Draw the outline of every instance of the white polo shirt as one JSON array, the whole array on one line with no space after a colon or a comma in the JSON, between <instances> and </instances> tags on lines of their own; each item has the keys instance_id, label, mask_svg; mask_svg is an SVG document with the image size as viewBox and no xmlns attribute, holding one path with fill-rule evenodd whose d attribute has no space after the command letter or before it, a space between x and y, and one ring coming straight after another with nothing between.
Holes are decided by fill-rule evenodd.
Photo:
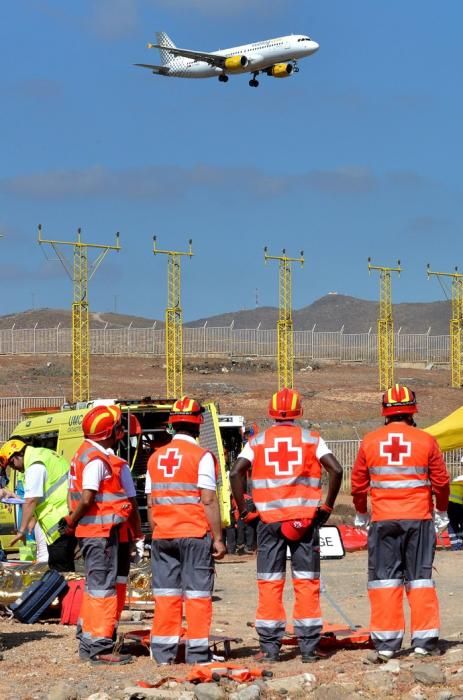
<instances>
[{"instance_id":1,"label":"white polo shirt","mask_svg":"<svg viewBox=\"0 0 463 700\"><path fill-rule=\"evenodd\" d=\"M103 459L95 458L84 467L82 479L82 488L88 490L99 491L100 485L103 480L111 477L111 473ZM136 495L136 491L129 466L126 462L121 469L121 483L128 498L134 498ZM94 441L87 439L87 441L104 455L109 456L114 455L114 451L110 448L106 449Z\"/></svg>"}]
</instances>

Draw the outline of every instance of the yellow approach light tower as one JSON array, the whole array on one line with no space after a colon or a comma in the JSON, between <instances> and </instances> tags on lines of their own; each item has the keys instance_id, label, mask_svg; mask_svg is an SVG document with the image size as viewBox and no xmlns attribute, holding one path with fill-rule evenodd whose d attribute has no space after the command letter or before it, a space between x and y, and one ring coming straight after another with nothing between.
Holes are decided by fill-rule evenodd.
<instances>
[{"instance_id":1,"label":"yellow approach light tower","mask_svg":"<svg viewBox=\"0 0 463 700\"><path fill-rule=\"evenodd\" d=\"M189 250L186 252L157 249L157 237L153 236L153 254L163 254L168 256L168 267L167 282L168 286L167 305L165 313L165 338L166 360L166 390L168 398L180 398L183 394L183 346L182 329L183 321L181 303L181 256L193 257L191 238L189 242Z\"/></svg>"},{"instance_id":2,"label":"yellow approach light tower","mask_svg":"<svg viewBox=\"0 0 463 700\"><path fill-rule=\"evenodd\" d=\"M452 387L461 389L463 376L462 367L463 337L463 273L458 272L457 266L454 272L448 273L431 271L429 263L427 269L428 278L432 276L439 277L439 282L442 277L451 279L452 299L452 316L450 322L450 345L451 375Z\"/></svg>"},{"instance_id":3,"label":"yellow approach light tower","mask_svg":"<svg viewBox=\"0 0 463 700\"><path fill-rule=\"evenodd\" d=\"M268 248L264 247L264 261L273 260L279 260L279 317L277 325L278 357L278 388L281 389L285 387L293 388L294 378L294 341L292 311L292 262L299 263L303 266L304 262L303 251L300 252L301 258L291 258L286 255L286 251L284 248L281 256L273 256L268 254Z\"/></svg>"},{"instance_id":4,"label":"yellow approach light tower","mask_svg":"<svg viewBox=\"0 0 463 700\"><path fill-rule=\"evenodd\" d=\"M42 228L39 224L38 229L38 244L50 244L73 283L72 328L72 390L73 402L86 401L90 400L90 345L89 322L88 284L105 257L110 250L120 251L119 233L116 233L116 242L114 246L85 243L81 241L81 228L77 232L77 240L73 242L57 240L46 240L42 238ZM72 264L60 250L60 246L70 246L74 248ZM88 249L97 249L101 251L89 267L88 256Z\"/></svg>"},{"instance_id":5,"label":"yellow approach light tower","mask_svg":"<svg viewBox=\"0 0 463 700\"><path fill-rule=\"evenodd\" d=\"M391 276L395 271L399 276L402 269L398 260L397 267L388 267L372 265L371 258L368 258L368 269L370 274L372 269L378 271L380 275L380 302L379 315L377 323L378 345L379 385L380 390L385 391L393 385L394 381L394 325L392 311L392 295Z\"/></svg>"}]
</instances>

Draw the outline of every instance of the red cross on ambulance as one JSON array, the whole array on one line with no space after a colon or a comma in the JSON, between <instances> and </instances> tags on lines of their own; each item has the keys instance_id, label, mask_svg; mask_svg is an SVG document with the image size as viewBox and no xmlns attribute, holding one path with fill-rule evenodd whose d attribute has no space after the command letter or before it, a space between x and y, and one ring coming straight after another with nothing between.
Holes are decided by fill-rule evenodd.
<instances>
[{"instance_id":1,"label":"red cross on ambulance","mask_svg":"<svg viewBox=\"0 0 463 700\"><path fill-rule=\"evenodd\" d=\"M400 433L394 434L395 433L390 433L387 441L380 442L380 456L386 458L389 466L403 466L403 461L404 457L410 457L411 453L411 442L404 440L404 436Z\"/></svg>"},{"instance_id":2,"label":"red cross on ambulance","mask_svg":"<svg viewBox=\"0 0 463 700\"><path fill-rule=\"evenodd\" d=\"M166 478L172 478L181 465L182 457L179 453L178 448L169 448L166 453L158 458L158 468L163 471Z\"/></svg>"},{"instance_id":3,"label":"red cross on ambulance","mask_svg":"<svg viewBox=\"0 0 463 700\"><path fill-rule=\"evenodd\" d=\"M275 471L275 475L293 475L294 471L294 467L302 462L302 448L293 445L291 437L282 437L274 439L274 446L265 448L265 464L269 467L274 467Z\"/></svg>"}]
</instances>

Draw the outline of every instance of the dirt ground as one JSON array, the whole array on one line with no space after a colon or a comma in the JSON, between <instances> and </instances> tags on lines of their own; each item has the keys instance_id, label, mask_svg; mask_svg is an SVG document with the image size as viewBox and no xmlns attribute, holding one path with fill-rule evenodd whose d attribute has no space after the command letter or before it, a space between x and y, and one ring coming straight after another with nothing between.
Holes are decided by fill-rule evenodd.
<instances>
[{"instance_id":1,"label":"dirt ground","mask_svg":"<svg viewBox=\"0 0 463 700\"><path fill-rule=\"evenodd\" d=\"M295 368L295 385L304 396L304 417L309 423L320 427L326 439L355 438L378 424L381 393L377 390L378 376L376 367L359 364L325 365L315 364L313 371L301 366ZM219 403L221 412L243 415L249 423L256 421L261 425L265 424L268 400L277 387L277 374L271 362L251 359L237 361L213 359L186 359L184 373L184 391L202 400L213 400ZM165 369L160 359L104 356L93 356L91 364L91 392L93 397L132 398L165 396ZM45 396L61 394L71 397L71 362L69 357L38 356L0 356L0 394L4 396ZM450 374L448 370L436 368L428 370L398 366L395 372L396 381L407 383L416 391L420 408L419 425L428 425L440 419L462 404L462 391L450 387Z\"/></svg>"},{"instance_id":2,"label":"dirt ground","mask_svg":"<svg viewBox=\"0 0 463 700\"><path fill-rule=\"evenodd\" d=\"M151 682L164 675L186 676L187 667L182 665L166 669L157 667L142 648L134 649L137 656L132 664L114 669L96 668L78 660L73 627L65 627L52 620L40 624L25 625L3 618L0 622L0 632L4 658L0 663L0 697L6 700L43 700L61 683L71 688L76 696L85 698L98 691L105 692L111 697L124 697L123 689L141 680ZM254 621L256 600L255 561L253 556L229 556L218 564L214 600L213 634L241 637L242 642L232 644L232 658L241 662L252 665L252 656L258 649L255 631L246 623ZM413 677L413 661L408 654L407 647L409 642L407 637L404 651L399 658L400 673L391 677L394 691L386 692L365 685L368 672L377 668L364 665L365 650L340 650L327 659L309 666L301 664L295 647L284 647L283 661L271 667L276 678L309 672L315 674L317 687L339 683L366 698L381 697L404 697L416 683ZM451 688L456 697L463 689L463 612L463 579L462 574L463 552L439 551L436 556L435 577L441 605L442 625L441 639L445 653L436 662L447 671L446 688ZM366 593L366 552L349 553L343 560L322 562L322 578L328 594L340 606L352 623L363 626L368 624L368 601ZM323 595L321 600L325 622L345 624L344 620ZM286 584L286 609L291 620L291 586ZM443 686L425 690L425 697L436 699ZM125 630L133 629L133 625L125 624Z\"/></svg>"}]
</instances>

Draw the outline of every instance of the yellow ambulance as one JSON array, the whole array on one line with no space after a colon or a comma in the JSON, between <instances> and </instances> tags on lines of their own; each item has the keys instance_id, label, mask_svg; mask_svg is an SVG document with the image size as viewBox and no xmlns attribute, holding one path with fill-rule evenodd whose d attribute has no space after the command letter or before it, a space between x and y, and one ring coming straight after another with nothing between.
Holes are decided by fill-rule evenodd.
<instances>
[{"instance_id":1,"label":"yellow ambulance","mask_svg":"<svg viewBox=\"0 0 463 700\"><path fill-rule=\"evenodd\" d=\"M84 416L89 409L97 405L117 404L122 411L123 423L127 429L126 437L119 445L118 452L130 465L137 493L144 531L148 534L146 500L144 492L144 485L148 459L153 450L169 441L168 422L171 400L146 398L139 400L123 400L101 399L62 407L55 410L30 409L9 437L17 437L34 446L52 449L70 461L83 439L81 424ZM217 406L213 403L207 403L199 441L202 447L209 449L217 456L219 464L218 491L222 520L224 527L230 524L230 502L231 496L228 474L230 464L237 455L243 443L244 429L244 418L240 416L223 416L218 414ZM13 511L2 506L0 510L0 541L3 548L8 549L8 543L15 528L15 520ZM136 416L143 430L140 435L130 434L131 416Z\"/></svg>"}]
</instances>

